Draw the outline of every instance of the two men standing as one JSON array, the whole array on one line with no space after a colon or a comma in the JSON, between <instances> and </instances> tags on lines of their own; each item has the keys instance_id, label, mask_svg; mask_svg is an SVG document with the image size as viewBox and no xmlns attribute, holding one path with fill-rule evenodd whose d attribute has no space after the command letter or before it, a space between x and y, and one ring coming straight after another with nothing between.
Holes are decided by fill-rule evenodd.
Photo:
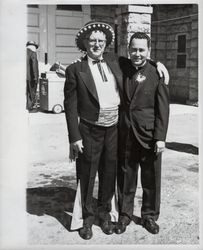
<instances>
[{"instance_id":1,"label":"two men standing","mask_svg":"<svg viewBox=\"0 0 203 250\"><path fill-rule=\"evenodd\" d=\"M105 234L120 233L124 232L131 219L133 211L133 203L136 187L138 163L140 164L143 175L142 181L144 193L142 211L143 219L148 218L157 219L159 211L160 185L160 157L156 155L163 150L168 121L168 94L167 86L160 81L156 68L147 61L149 49L148 36L142 34L131 39L129 50L130 49L131 60L124 58L118 58L113 54L104 53L105 48L114 40L114 33L112 27L106 23L90 21L78 33L76 39L76 46L87 54L81 61L71 65L66 70L66 80L64 90L65 99L64 105L68 128L70 145L70 159L76 159L76 169L81 188L81 195L83 227L79 229L79 235L84 239L90 239L92 235L92 226L94 222L94 214L92 197L96 173L98 172L99 181L98 200L98 210L101 228ZM110 221L111 202L114 195L117 171L118 164L119 221L116 226ZM154 233L158 232L147 225L157 226L149 220L144 220L146 229ZM121 146L118 153L118 138ZM117 129L119 125L119 137Z\"/></svg>"}]
</instances>

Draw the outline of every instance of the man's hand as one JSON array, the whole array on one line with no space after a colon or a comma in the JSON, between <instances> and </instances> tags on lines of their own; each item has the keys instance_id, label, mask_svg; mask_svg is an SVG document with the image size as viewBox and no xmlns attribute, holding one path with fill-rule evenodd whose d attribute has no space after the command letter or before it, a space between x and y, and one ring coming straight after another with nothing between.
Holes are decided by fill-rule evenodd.
<instances>
[{"instance_id":1,"label":"man's hand","mask_svg":"<svg viewBox=\"0 0 203 250\"><path fill-rule=\"evenodd\" d=\"M162 153L164 151L165 147L165 142L163 141L157 141L155 145L155 150L153 150L157 153L156 154Z\"/></svg>"},{"instance_id":2,"label":"man's hand","mask_svg":"<svg viewBox=\"0 0 203 250\"><path fill-rule=\"evenodd\" d=\"M69 158L71 162L76 160L77 157L78 159L78 152L83 153L83 147L82 140L79 140L75 142L70 144L70 149Z\"/></svg>"},{"instance_id":3,"label":"man's hand","mask_svg":"<svg viewBox=\"0 0 203 250\"><path fill-rule=\"evenodd\" d=\"M167 86L169 83L169 75L168 71L164 65L165 64L160 63L162 62L157 62L157 70L159 74L159 75L161 78L164 77L164 82Z\"/></svg>"},{"instance_id":4,"label":"man's hand","mask_svg":"<svg viewBox=\"0 0 203 250\"><path fill-rule=\"evenodd\" d=\"M82 57L81 55L81 57L76 59L76 60L71 63L72 64L79 62L81 62L85 56L84 54Z\"/></svg>"}]
</instances>

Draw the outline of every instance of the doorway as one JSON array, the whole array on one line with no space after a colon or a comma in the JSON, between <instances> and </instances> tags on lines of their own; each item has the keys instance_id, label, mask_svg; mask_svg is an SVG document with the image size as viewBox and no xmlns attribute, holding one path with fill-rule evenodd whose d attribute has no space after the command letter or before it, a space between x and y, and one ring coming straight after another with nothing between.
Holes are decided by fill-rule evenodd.
<instances>
[{"instance_id":1,"label":"doorway","mask_svg":"<svg viewBox=\"0 0 203 250\"><path fill-rule=\"evenodd\" d=\"M66 66L67 66L75 60L81 56L81 54L75 45L75 37L78 31L86 22L90 21L90 5L27 5L27 40L32 40L36 41L39 45L38 54L38 58L40 67L46 66L48 67L52 65L57 61Z\"/></svg>"}]
</instances>

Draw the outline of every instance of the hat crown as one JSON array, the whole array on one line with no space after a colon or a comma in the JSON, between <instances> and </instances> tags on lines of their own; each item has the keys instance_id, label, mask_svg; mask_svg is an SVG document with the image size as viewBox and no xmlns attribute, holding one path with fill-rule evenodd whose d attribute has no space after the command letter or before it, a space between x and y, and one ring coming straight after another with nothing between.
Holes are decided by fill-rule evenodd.
<instances>
[{"instance_id":1,"label":"hat crown","mask_svg":"<svg viewBox=\"0 0 203 250\"><path fill-rule=\"evenodd\" d=\"M106 46L114 42L115 36L113 28L108 24L100 21L90 20L92 21L87 22L79 31L76 36L76 37L75 41L78 48L82 51L86 51L86 49L83 44L83 40L85 39L86 34L93 31L98 30L102 31L106 36L107 38Z\"/></svg>"},{"instance_id":2,"label":"hat crown","mask_svg":"<svg viewBox=\"0 0 203 250\"><path fill-rule=\"evenodd\" d=\"M32 45L36 47L37 48L40 46L34 41L28 41L26 44L26 46Z\"/></svg>"}]
</instances>

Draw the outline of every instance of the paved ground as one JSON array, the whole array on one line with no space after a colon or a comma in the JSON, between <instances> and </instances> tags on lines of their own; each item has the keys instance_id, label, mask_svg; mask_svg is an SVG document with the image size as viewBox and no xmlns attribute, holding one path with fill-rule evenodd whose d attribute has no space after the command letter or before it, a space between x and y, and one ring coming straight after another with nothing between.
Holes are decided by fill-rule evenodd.
<instances>
[{"instance_id":1,"label":"paved ground","mask_svg":"<svg viewBox=\"0 0 203 250\"><path fill-rule=\"evenodd\" d=\"M28 174L27 205L28 233L28 244L33 245L51 246L84 245L105 245L113 247L115 245L123 246L132 245L142 246L147 245L167 245L171 246L190 245L191 249L199 244L199 237L198 176L199 169L198 162L198 108L190 106L172 104L170 108L171 109L168 135L167 140L167 148L164 153L163 158L162 183L162 196L161 213L159 221L160 231L159 235L152 235L139 225L141 194L140 184L135 199L134 221L129 226L124 234L108 236L102 233L101 229L96 225L93 226L93 238L87 242L79 237L77 232L70 232L69 228L76 185L74 164L68 162L68 145L67 132L64 113L58 115L49 113L33 113L29 114L30 129L30 164ZM95 195L97 190L97 185L95 188Z\"/></svg>"}]
</instances>

